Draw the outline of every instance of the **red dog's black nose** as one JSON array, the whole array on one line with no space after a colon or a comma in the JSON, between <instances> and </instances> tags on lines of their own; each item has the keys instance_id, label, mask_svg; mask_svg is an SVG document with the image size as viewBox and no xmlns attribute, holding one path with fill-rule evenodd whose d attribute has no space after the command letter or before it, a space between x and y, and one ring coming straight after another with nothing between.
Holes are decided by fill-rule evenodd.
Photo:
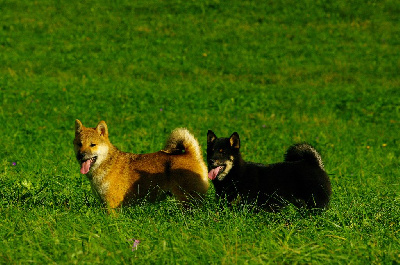
<instances>
[{"instance_id":1,"label":"red dog's black nose","mask_svg":"<svg viewBox=\"0 0 400 265\"><path fill-rule=\"evenodd\" d=\"M79 161L82 161L84 157L84 154L80 153L79 152L76 156Z\"/></svg>"}]
</instances>

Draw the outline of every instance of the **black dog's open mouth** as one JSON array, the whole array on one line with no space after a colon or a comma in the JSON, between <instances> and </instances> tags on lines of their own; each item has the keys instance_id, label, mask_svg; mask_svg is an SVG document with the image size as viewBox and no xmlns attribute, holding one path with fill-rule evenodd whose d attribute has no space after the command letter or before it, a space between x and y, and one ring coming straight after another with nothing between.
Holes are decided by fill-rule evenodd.
<instances>
[{"instance_id":1,"label":"black dog's open mouth","mask_svg":"<svg viewBox=\"0 0 400 265\"><path fill-rule=\"evenodd\" d=\"M81 166L81 170L79 171L83 174L87 174L89 171L92 165L96 162L97 158L97 156L93 157L87 160L82 161Z\"/></svg>"},{"instance_id":2,"label":"black dog's open mouth","mask_svg":"<svg viewBox=\"0 0 400 265\"><path fill-rule=\"evenodd\" d=\"M208 178L211 180L213 180L220 174L225 170L225 166L218 166L210 170L208 174Z\"/></svg>"}]
</instances>

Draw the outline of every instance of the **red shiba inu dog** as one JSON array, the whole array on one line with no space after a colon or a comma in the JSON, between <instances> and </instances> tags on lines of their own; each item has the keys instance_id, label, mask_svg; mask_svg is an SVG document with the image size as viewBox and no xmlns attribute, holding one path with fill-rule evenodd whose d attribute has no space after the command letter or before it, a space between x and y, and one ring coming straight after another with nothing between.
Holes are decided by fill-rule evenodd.
<instances>
[{"instance_id":1,"label":"red shiba inu dog","mask_svg":"<svg viewBox=\"0 0 400 265\"><path fill-rule=\"evenodd\" d=\"M179 200L185 204L193 199L201 199L208 189L207 169L202 157L200 147L196 139L187 129L179 128L172 132L163 150L154 153L142 154L136 154L119 151L110 141L107 124L103 120L94 128L84 127L80 121L76 119L74 146L76 157L81 167L80 172L87 175L89 179L94 192L109 208L113 208L134 203L137 199L144 198L153 201L159 198L166 192L170 192Z\"/></svg>"}]
</instances>

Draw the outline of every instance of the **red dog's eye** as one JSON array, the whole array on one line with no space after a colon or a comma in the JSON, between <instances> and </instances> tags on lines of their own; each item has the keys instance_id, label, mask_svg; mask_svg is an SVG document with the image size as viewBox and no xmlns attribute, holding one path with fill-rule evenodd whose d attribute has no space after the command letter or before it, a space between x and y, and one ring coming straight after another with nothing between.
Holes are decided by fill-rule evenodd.
<instances>
[{"instance_id":1,"label":"red dog's eye","mask_svg":"<svg viewBox=\"0 0 400 265\"><path fill-rule=\"evenodd\" d=\"M93 143L89 146L94 147L97 145Z\"/></svg>"}]
</instances>

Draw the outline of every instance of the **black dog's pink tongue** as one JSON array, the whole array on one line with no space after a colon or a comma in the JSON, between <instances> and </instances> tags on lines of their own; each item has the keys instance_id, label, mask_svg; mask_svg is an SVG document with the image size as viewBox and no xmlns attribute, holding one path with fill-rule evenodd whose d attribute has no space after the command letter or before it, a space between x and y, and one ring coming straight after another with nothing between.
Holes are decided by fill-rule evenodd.
<instances>
[{"instance_id":1,"label":"black dog's pink tongue","mask_svg":"<svg viewBox=\"0 0 400 265\"><path fill-rule=\"evenodd\" d=\"M220 169L223 167L220 166L218 167L217 167L209 171L208 176L210 180L214 180L218 174Z\"/></svg>"},{"instance_id":2,"label":"black dog's pink tongue","mask_svg":"<svg viewBox=\"0 0 400 265\"><path fill-rule=\"evenodd\" d=\"M87 174L89 172L91 164L91 160L90 159L85 161L82 164L82 166L80 172L83 174Z\"/></svg>"}]
</instances>

